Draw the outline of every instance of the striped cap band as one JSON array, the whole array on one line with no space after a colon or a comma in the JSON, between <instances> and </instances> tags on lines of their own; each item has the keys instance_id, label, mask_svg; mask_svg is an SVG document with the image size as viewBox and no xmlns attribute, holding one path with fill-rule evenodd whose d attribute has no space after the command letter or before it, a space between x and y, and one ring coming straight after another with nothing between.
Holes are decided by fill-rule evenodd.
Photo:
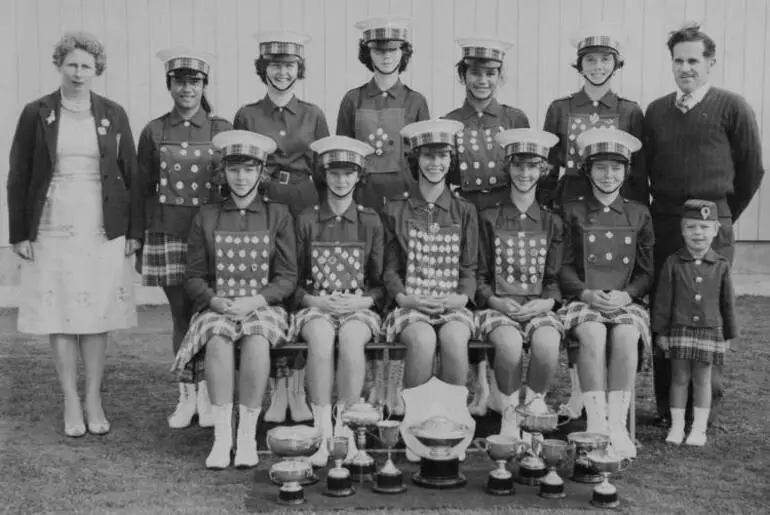
<instances>
[{"instance_id":1,"label":"striped cap band","mask_svg":"<svg viewBox=\"0 0 770 515\"><path fill-rule=\"evenodd\" d=\"M545 146L532 142L525 142L520 141L509 144L505 148L505 155L508 157L517 154L534 154L547 159L549 154L550 147Z\"/></svg>"},{"instance_id":2,"label":"striped cap band","mask_svg":"<svg viewBox=\"0 0 770 515\"><path fill-rule=\"evenodd\" d=\"M616 52L620 52L620 42L611 36L603 35L598 36L590 36L585 38L578 42L577 48L578 52L586 48L593 47L606 47L615 50Z\"/></svg>"},{"instance_id":3,"label":"striped cap band","mask_svg":"<svg viewBox=\"0 0 770 515\"><path fill-rule=\"evenodd\" d=\"M259 44L260 54L263 55L295 55L301 58L304 58L304 45L292 42L265 42Z\"/></svg>"},{"instance_id":4,"label":"striped cap band","mask_svg":"<svg viewBox=\"0 0 770 515\"><path fill-rule=\"evenodd\" d=\"M407 139L410 147L414 149L424 145L433 144L446 144L455 146L456 140L456 133L441 131L429 131L415 134L408 138Z\"/></svg>"},{"instance_id":5,"label":"striped cap band","mask_svg":"<svg viewBox=\"0 0 770 515\"><path fill-rule=\"evenodd\" d=\"M362 33L364 42L368 43L368 42L376 40L397 40L408 41L409 32L407 27L379 27L365 30Z\"/></svg>"},{"instance_id":6,"label":"striped cap band","mask_svg":"<svg viewBox=\"0 0 770 515\"><path fill-rule=\"evenodd\" d=\"M176 57L166 61L165 66L167 73L178 69L189 69L198 71L208 75L210 68L209 64L205 61L201 59L192 57Z\"/></svg>"},{"instance_id":7,"label":"striped cap band","mask_svg":"<svg viewBox=\"0 0 770 515\"><path fill-rule=\"evenodd\" d=\"M463 58L488 59L502 62L505 56L505 52L499 49L483 47L463 47Z\"/></svg>"},{"instance_id":8,"label":"striped cap band","mask_svg":"<svg viewBox=\"0 0 770 515\"><path fill-rule=\"evenodd\" d=\"M224 158L236 156L245 156L250 157L262 162L266 162L269 154L256 145L250 144L235 143L233 144L226 145L222 148L223 156Z\"/></svg>"},{"instance_id":9,"label":"striped cap band","mask_svg":"<svg viewBox=\"0 0 770 515\"><path fill-rule=\"evenodd\" d=\"M362 167L364 166L365 158L361 154L347 150L337 149L320 154L320 162L321 166L325 167L334 162L351 163Z\"/></svg>"},{"instance_id":10,"label":"striped cap band","mask_svg":"<svg viewBox=\"0 0 770 515\"><path fill-rule=\"evenodd\" d=\"M587 145L583 148L582 153L583 157L587 158L597 154L618 154L629 160L631 159L632 152L627 146L615 141L601 141L603 142L598 142Z\"/></svg>"}]
</instances>

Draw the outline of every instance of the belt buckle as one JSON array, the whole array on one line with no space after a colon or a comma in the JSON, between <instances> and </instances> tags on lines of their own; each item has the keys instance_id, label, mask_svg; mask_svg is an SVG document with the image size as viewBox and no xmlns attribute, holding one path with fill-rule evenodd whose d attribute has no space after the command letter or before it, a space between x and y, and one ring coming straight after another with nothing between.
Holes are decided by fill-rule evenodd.
<instances>
[{"instance_id":1,"label":"belt buckle","mask_svg":"<svg viewBox=\"0 0 770 515\"><path fill-rule=\"evenodd\" d=\"M279 172L279 183L285 185L289 184L290 177L290 173L287 171L283 171L283 170Z\"/></svg>"}]
</instances>

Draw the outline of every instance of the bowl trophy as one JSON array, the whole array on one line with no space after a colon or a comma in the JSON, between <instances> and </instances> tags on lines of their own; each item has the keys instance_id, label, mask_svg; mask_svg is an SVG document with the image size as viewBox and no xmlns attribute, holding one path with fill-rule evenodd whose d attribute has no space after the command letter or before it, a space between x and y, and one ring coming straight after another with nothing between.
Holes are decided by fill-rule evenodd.
<instances>
[{"instance_id":1,"label":"bowl trophy","mask_svg":"<svg viewBox=\"0 0 770 515\"><path fill-rule=\"evenodd\" d=\"M618 507L620 503L616 487L609 482L609 476L620 471L625 470L630 463L630 459L620 457L611 446L602 450L596 450L589 452L586 456L587 459L603 478L604 481L594 487L591 504L599 508L614 508Z\"/></svg>"},{"instance_id":2,"label":"bowl trophy","mask_svg":"<svg viewBox=\"0 0 770 515\"><path fill-rule=\"evenodd\" d=\"M516 407L515 410L518 416L521 430L530 435L530 442L528 451L519 463L519 473L516 480L520 483L531 486L537 486L547 473L546 464L540 456L544 433L554 433L559 426L557 413L546 407L546 412L535 412L530 409L536 397L529 403Z\"/></svg>"},{"instance_id":3,"label":"bowl trophy","mask_svg":"<svg viewBox=\"0 0 770 515\"><path fill-rule=\"evenodd\" d=\"M545 477L541 480L539 494L542 498L555 499L565 498L566 494L564 492L564 483L556 469L564 464L568 457L570 452L570 447L568 443L562 440L550 439L545 439L541 444L541 455L549 470Z\"/></svg>"},{"instance_id":4,"label":"bowl trophy","mask_svg":"<svg viewBox=\"0 0 770 515\"><path fill-rule=\"evenodd\" d=\"M375 461L366 451L366 438L367 428L374 427L382 418L382 410L362 400L358 403L353 405L344 410L341 415L343 423L349 426L357 435L357 452L351 460L344 464L351 472L354 481L361 483L372 480L375 469Z\"/></svg>"},{"instance_id":5,"label":"bowl trophy","mask_svg":"<svg viewBox=\"0 0 770 515\"><path fill-rule=\"evenodd\" d=\"M414 474L412 479L418 486L442 489L463 487L467 481L465 477L459 470L459 455L455 449L473 430L468 426L451 420L443 416L435 416L418 425L409 427L408 431L423 445L428 449L427 453L421 456L420 465L420 470Z\"/></svg>"},{"instance_id":6,"label":"bowl trophy","mask_svg":"<svg viewBox=\"0 0 770 515\"><path fill-rule=\"evenodd\" d=\"M589 453L596 450L606 451L609 445L609 436L601 433L575 432L567 435L567 440L571 447L570 455L574 458L573 463L571 479L580 483L593 484L602 482L603 478L593 466L586 456Z\"/></svg>"},{"instance_id":7,"label":"bowl trophy","mask_svg":"<svg viewBox=\"0 0 770 515\"><path fill-rule=\"evenodd\" d=\"M350 471L342 466L343 461L347 453L348 447L348 437L340 436L327 439L327 445L330 456L334 460L335 466L329 470L327 477L327 488L322 494L331 497L345 497L355 494L355 489L353 485Z\"/></svg>"},{"instance_id":8,"label":"bowl trophy","mask_svg":"<svg viewBox=\"0 0 770 515\"><path fill-rule=\"evenodd\" d=\"M301 504L305 502L303 482L307 484L316 481L309 457L319 449L323 439L320 428L315 428L303 425L289 427L284 426L271 429L267 434L267 444L270 451L279 457L288 458L273 465L269 471L269 476L272 481L281 484L278 500L279 504L290 505Z\"/></svg>"},{"instance_id":9,"label":"bowl trophy","mask_svg":"<svg viewBox=\"0 0 770 515\"><path fill-rule=\"evenodd\" d=\"M403 481L403 472L396 467L392 460L392 450L398 442L400 422L392 420L384 420L377 423L380 440L387 450L387 460L384 466L379 470L375 476L375 484L372 490L378 493L391 494L404 492L406 488Z\"/></svg>"},{"instance_id":10,"label":"bowl trophy","mask_svg":"<svg viewBox=\"0 0 770 515\"><path fill-rule=\"evenodd\" d=\"M486 488L487 493L494 495L511 495L515 493L513 475L506 467L507 462L514 458L518 459L521 455L525 448L525 444L520 440L510 437L502 435L490 435L485 440L485 449L489 457L496 463L497 467L489 473Z\"/></svg>"}]
</instances>

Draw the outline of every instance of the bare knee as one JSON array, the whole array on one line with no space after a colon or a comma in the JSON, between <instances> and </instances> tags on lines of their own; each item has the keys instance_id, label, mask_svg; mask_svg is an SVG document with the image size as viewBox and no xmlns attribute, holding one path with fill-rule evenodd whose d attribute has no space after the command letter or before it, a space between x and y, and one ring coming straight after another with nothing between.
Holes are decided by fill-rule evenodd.
<instances>
[{"instance_id":1,"label":"bare knee","mask_svg":"<svg viewBox=\"0 0 770 515\"><path fill-rule=\"evenodd\" d=\"M434 329L427 323L418 322L409 326L403 330L400 336L401 342L408 348L408 352L413 355L427 356L431 356L435 354L437 339Z\"/></svg>"},{"instance_id":2,"label":"bare knee","mask_svg":"<svg viewBox=\"0 0 770 515\"><path fill-rule=\"evenodd\" d=\"M334 349L335 333L333 326L323 319L316 319L306 323L301 332L303 339L307 342L309 350L315 355L321 357L331 357Z\"/></svg>"},{"instance_id":3,"label":"bare knee","mask_svg":"<svg viewBox=\"0 0 770 515\"><path fill-rule=\"evenodd\" d=\"M543 361L557 361L561 343L561 336L558 330L552 327L541 327L533 332L530 344L532 356Z\"/></svg>"},{"instance_id":4,"label":"bare knee","mask_svg":"<svg viewBox=\"0 0 770 515\"><path fill-rule=\"evenodd\" d=\"M580 346L580 359L595 359L604 355L606 348L606 342L607 332L604 324L593 322L587 322L575 328L575 335L579 342Z\"/></svg>"},{"instance_id":5,"label":"bare knee","mask_svg":"<svg viewBox=\"0 0 770 515\"><path fill-rule=\"evenodd\" d=\"M372 339L372 333L368 326L361 322L357 321L353 321L345 324L339 329L338 338L340 347L350 346L356 348L362 347Z\"/></svg>"},{"instance_id":6,"label":"bare knee","mask_svg":"<svg viewBox=\"0 0 770 515\"><path fill-rule=\"evenodd\" d=\"M523 350L523 343L521 334L516 328L508 326L496 328L489 336L490 341L493 345L495 349L495 362L503 365L514 366L520 362Z\"/></svg>"},{"instance_id":7,"label":"bare knee","mask_svg":"<svg viewBox=\"0 0 770 515\"><path fill-rule=\"evenodd\" d=\"M470 338L470 332L466 326L458 323L450 323L441 328L439 335L441 354L449 356L455 359L462 358L467 360L468 349L468 345Z\"/></svg>"}]
</instances>

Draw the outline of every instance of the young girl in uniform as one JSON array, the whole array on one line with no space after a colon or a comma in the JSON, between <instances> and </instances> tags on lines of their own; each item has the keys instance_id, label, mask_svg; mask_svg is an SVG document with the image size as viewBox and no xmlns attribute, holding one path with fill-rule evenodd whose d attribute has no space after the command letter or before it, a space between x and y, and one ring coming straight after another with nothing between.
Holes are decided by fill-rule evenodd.
<instances>
[{"instance_id":1,"label":"young girl in uniform","mask_svg":"<svg viewBox=\"0 0 770 515\"><path fill-rule=\"evenodd\" d=\"M528 371L528 383L535 396L528 401L529 411L540 414L547 412L544 396L558 364L559 349L563 331L561 320L555 312L561 299L558 278L562 252L562 222L556 214L541 207L535 200L535 188L540 178L548 169L548 150L558 139L552 134L532 129L510 129L497 134L495 139L505 152L504 169L510 174L510 190L508 198L480 211L478 287L476 297L479 310L476 315L477 339L492 342L495 349L494 371L498 387L504 398L500 434L520 438L515 409L519 404L522 369L522 354L525 347L531 348L531 360Z\"/></svg>"},{"instance_id":2,"label":"young girl in uniform","mask_svg":"<svg viewBox=\"0 0 770 515\"><path fill-rule=\"evenodd\" d=\"M478 245L478 228L476 210L471 204L449 190L447 177L456 167L455 135L463 128L462 123L450 120L431 120L407 125L400 134L408 141L410 152L408 158L411 172L417 183L411 190L388 201L383 212L383 222L386 232L385 257L383 279L389 294L396 304L396 309L387 316L384 326L388 342L400 341L407 346L404 386L408 388L425 384L432 375L437 343L440 350L441 362L440 378L449 384L465 385L468 372L468 342L475 329L473 314L468 308L475 294Z\"/></svg>"},{"instance_id":3,"label":"young girl in uniform","mask_svg":"<svg viewBox=\"0 0 770 515\"><path fill-rule=\"evenodd\" d=\"M254 62L257 74L267 89L265 97L257 102L243 106L237 112L234 119L234 128L247 130L263 134L273 139L277 144L276 152L269 156L266 168L270 178L265 185L266 194L272 201L288 204L292 215L296 219L303 210L310 206L319 205L319 193L312 178L314 156L309 144L330 134L324 113L317 105L298 99L295 94L296 82L305 78L306 70L305 47L310 41L309 35L284 30L262 31L254 35L259 47L259 56ZM284 421L288 407L294 422L312 419L312 414L307 406L305 394L305 371L299 360L294 361L295 368L289 369L286 358L279 358L272 373L270 406L265 415L266 420L279 423Z\"/></svg>"},{"instance_id":4,"label":"young girl in uniform","mask_svg":"<svg viewBox=\"0 0 770 515\"><path fill-rule=\"evenodd\" d=\"M734 295L728 260L711 249L711 244L719 229L717 205L711 201L691 199L685 202L681 225L685 247L668 257L662 270L652 313L652 332L657 335L656 344L665 351L667 359L671 359L672 379L670 394L670 409L672 425L665 441L677 445L683 442L685 429L685 412L690 382L693 386L693 424L684 444L696 446L705 446L707 425L711 402L711 368L713 364L723 364L728 341L737 335Z\"/></svg>"},{"instance_id":5,"label":"young girl in uniform","mask_svg":"<svg viewBox=\"0 0 770 515\"><path fill-rule=\"evenodd\" d=\"M215 201L214 173L216 169L215 156L211 141L216 134L231 129L231 124L226 120L214 116L205 95L210 73L212 56L191 50L172 49L160 51L157 55L164 62L166 73L166 84L174 103L173 110L151 121L144 129L139 138L138 151L141 190L143 194L145 230L145 243L138 262L144 286L161 286L167 298L173 321L172 347L175 355L188 328L192 312L192 303L184 289L187 245L192 219L202 206ZM195 373L189 382L179 382L179 400L174 413L167 419L171 428L187 428L196 412L200 427L211 427L213 423L206 382L201 374Z\"/></svg>"},{"instance_id":6,"label":"young girl in uniform","mask_svg":"<svg viewBox=\"0 0 770 515\"><path fill-rule=\"evenodd\" d=\"M364 178L364 159L375 150L369 144L343 136L331 136L314 142L311 147L318 155L319 169L316 174L318 182L327 189L326 200L321 206L313 206L302 213L297 222L298 284L293 303L300 308L294 317L290 333L292 339L300 339L308 343L308 389L315 425L322 429L325 440L335 435L348 437L349 458L356 448L352 431L342 423L341 414L346 405L355 404L361 396L366 368L364 346L380 334L381 319L378 313L384 302L384 288L382 284L383 240L383 226L376 211L353 203L353 193L357 184ZM335 340L339 350L337 381L336 429L332 430L332 387L335 378L334 357ZM311 459L315 466L324 466L329 458L325 443Z\"/></svg>"},{"instance_id":7,"label":"young girl in uniform","mask_svg":"<svg viewBox=\"0 0 770 515\"><path fill-rule=\"evenodd\" d=\"M587 432L609 433L612 444L623 457L636 457L636 448L626 428L627 418L639 355L638 342L642 339L646 357L650 356L649 316L643 301L652 284L652 257L654 238L650 214L646 206L623 198L620 189L628 173L632 153L641 149L641 142L626 132L614 129L590 129L576 138L583 160L582 173L586 174L591 185L591 194L564 205L564 254L560 280L562 292L568 304L560 310L565 328L579 346L577 366L587 418Z\"/></svg>"},{"instance_id":8,"label":"young girl in uniform","mask_svg":"<svg viewBox=\"0 0 770 515\"><path fill-rule=\"evenodd\" d=\"M270 369L270 347L283 343L288 327L287 313L282 306L289 298L296 286L296 245L292 219L287 206L263 198L257 191L265 175L264 170L268 155L276 149L275 141L262 135L246 131L228 131L215 136L212 143L221 150L228 192L222 203L204 206L194 219L189 240L186 289L193 302L194 315L188 332L177 354L173 370L180 373L205 346L205 371L208 382L214 420L214 443L206 462L207 468L220 469L230 466L236 351L240 354L238 429L234 464L238 467L252 467L258 463L256 429Z\"/></svg>"}]
</instances>

